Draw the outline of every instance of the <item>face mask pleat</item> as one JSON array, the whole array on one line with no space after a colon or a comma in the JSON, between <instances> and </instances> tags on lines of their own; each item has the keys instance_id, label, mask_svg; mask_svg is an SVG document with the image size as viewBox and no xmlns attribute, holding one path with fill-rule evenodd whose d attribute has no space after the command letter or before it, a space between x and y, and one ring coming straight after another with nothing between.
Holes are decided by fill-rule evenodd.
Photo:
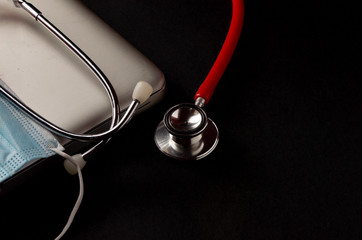
<instances>
[{"instance_id":1,"label":"face mask pleat","mask_svg":"<svg viewBox=\"0 0 362 240\"><path fill-rule=\"evenodd\" d=\"M34 160L42 158L46 158L55 154L51 149L52 148L63 150L63 148L52 134L33 121L0 94L0 182L1 182L8 178L18 171L26 164ZM0 84L4 87L7 86L0 80Z\"/></svg>"}]
</instances>

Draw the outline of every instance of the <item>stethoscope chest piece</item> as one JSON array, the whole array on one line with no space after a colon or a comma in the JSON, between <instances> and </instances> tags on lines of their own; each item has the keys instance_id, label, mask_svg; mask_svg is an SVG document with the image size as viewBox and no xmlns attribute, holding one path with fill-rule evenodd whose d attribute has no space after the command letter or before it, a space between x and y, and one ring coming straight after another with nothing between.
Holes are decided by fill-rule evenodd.
<instances>
[{"instance_id":1,"label":"stethoscope chest piece","mask_svg":"<svg viewBox=\"0 0 362 240\"><path fill-rule=\"evenodd\" d=\"M175 106L169 109L164 116L163 121L161 121L156 130L155 135L155 142L159 149L165 154L171 157L181 160L197 160L206 156L214 150L218 142L219 136L218 130L215 124L212 120L207 118L205 111L200 107L196 105L187 103L183 103Z\"/></svg>"}]
</instances>

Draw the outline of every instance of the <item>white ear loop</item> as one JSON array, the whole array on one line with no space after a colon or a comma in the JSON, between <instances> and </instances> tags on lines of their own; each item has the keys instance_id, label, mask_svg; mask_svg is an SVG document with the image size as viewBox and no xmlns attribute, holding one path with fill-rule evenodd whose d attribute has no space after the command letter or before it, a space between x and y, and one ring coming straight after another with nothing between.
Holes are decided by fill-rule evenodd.
<instances>
[{"instance_id":1,"label":"white ear loop","mask_svg":"<svg viewBox=\"0 0 362 240\"><path fill-rule=\"evenodd\" d=\"M82 174L81 170L81 166L79 165L77 160L73 157L69 155L66 153L54 148L51 149L59 155L65 158L75 165L78 173L79 179L79 193L78 198L69 217L67 222L62 231L55 239L55 240L59 240L68 230L71 225L78 210L81 204L84 194L84 186ZM79 158L79 156L76 157Z\"/></svg>"}]
</instances>

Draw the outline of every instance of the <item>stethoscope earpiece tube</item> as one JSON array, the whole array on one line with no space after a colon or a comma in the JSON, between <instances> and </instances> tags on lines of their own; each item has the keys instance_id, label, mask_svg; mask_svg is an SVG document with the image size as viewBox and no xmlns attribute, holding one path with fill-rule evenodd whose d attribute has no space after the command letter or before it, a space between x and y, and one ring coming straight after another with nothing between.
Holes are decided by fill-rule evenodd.
<instances>
[{"instance_id":1,"label":"stethoscope earpiece tube","mask_svg":"<svg viewBox=\"0 0 362 240\"><path fill-rule=\"evenodd\" d=\"M196 104L179 104L169 109L164 116L163 121L160 122L155 132L154 140L158 148L166 155L179 160L198 160L207 156L214 150L218 143L219 139L219 132L215 124L211 119L207 118L206 114L202 107L208 103L220 79L229 63L238 42L242 29L244 17L244 4L243 0L232 0L233 11L232 12L232 18L227 36L220 52L216 60L206 78L197 91L194 98Z\"/></svg>"}]
</instances>

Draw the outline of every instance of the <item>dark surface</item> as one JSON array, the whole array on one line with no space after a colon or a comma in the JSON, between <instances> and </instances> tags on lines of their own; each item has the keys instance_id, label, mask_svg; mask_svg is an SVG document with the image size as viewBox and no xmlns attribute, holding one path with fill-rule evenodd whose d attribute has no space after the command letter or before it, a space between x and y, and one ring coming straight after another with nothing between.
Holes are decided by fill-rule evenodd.
<instances>
[{"instance_id":1,"label":"dark surface","mask_svg":"<svg viewBox=\"0 0 362 240\"><path fill-rule=\"evenodd\" d=\"M93 156L84 170L85 198L72 226L64 239L183 239L249 239L362 239L362 165L361 22L358 18L360 8L343 3L328 3L291 1L285 4L280 1L246 1L245 27L235 54L206 111L220 129L220 144L210 157L197 162L183 163L172 160L162 155L153 143L153 132L166 110L173 105L182 102L192 102L195 91L208 72L220 48L229 24L231 7L230 0L192 0L164 1L157 0L111 1L83 0L86 4L156 64L165 74L167 82L167 94L162 102L135 119L100 152ZM0 199L1 239L52 239L61 231L78 194L78 179L67 175L60 166L43 173Z\"/></svg>"}]
</instances>

